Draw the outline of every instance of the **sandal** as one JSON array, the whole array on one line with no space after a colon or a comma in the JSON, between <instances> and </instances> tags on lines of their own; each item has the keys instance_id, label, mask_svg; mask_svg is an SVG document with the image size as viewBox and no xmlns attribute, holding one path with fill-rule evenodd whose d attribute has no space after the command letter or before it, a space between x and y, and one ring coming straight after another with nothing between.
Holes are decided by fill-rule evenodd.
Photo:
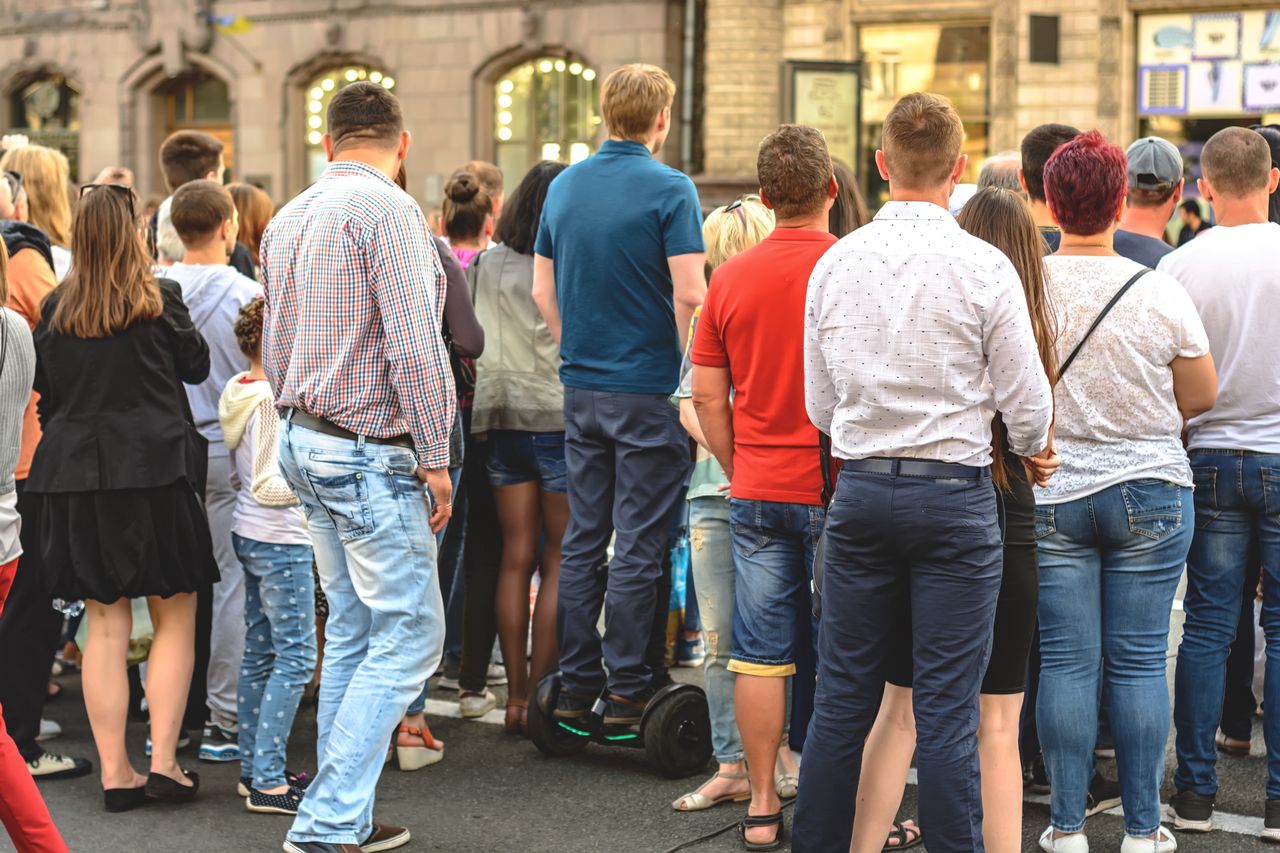
<instances>
[{"instance_id":1,"label":"sandal","mask_svg":"<svg viewBox=\"0 0 1280 853\"><path fill-rule=\"evenodd\" d=\"M895 822L887 837L883 850L889 851L909 849L922 843L923 838L921 830L913 822Z\"/></svg>"},{"instance_id":2,"label":"sandal","mask_svg":"<svg viewBox=\"0 0 1280 853\"><path fill-rule=\"evenodd\" d=\"M769 851L781 849L784 821L781 811L770 815L746 815L738 825L738 829L745 851ZM747 840L746 835L747 830L754 828L773 826L779 827L773 841L762 843L754 843Z\"/></svg>"},{"instance_id":3,"label":"sandal","mask_svg":"<svg viewBox=\"0 0 1280 853\"><path fill-rule=\"evenodd\" d=\"M427 727L419 728L402 725L397 728L397 734L407 734L421 739L424 745L420 747L416 746L401 746L397 743L395 748L399 769L403 771L415 771L441 761L444 755L444 743L434 738Z\"/></svg>"},{"instance_id":4,"label":"sandal","mask_svg":"<svg viewBox=\"0 0 1280 853\"><path fill-rule=\"evenodd\" d=\"M1223 753L1228 755L1240 757L1246 757L1250 755L1251 745L1251 741L1242 741L1228 737L1225 733L1219 730L1216 735L1215 740L1218 750Z\"/></svg>"},{"instance_id":5,"label":"sandal","mask_svg":"<svg viewBox=\"0 0 1280 853\"><path fill-rule=\"evenodd\" d=\"M509 734L521 736L525 735L527 727L527 702L510 698L506 705L506 714L504 724L505 731Z\"/></svg>"},{"instance_id":6,"label":"sandal","mask_svg":"<svg viewBox=\"0 0 1280 853\"><path fill-rule=\"evenodd\" d=\"M775 785L776 791L780 799L784 800L788 800L796 798L798 791L798 774L781 773L775 777Z\"/></svg>"},{"instance_id":7,"label":"sandal","mask_svg":"<svg viewBox=\"0 0 1280 853\"><path fill-rule=\"evenodd\" d=\"M749 789L742 792L723 795L715 798L709 798L701 790L717 778L735 781L748 780L748 773L725 773L717 772L696 790L685 794L672 803L672 808L677 811L688 812L708 809L725 802L740 802L749 800L751 795Z\"/></svg>"}]
</instances>

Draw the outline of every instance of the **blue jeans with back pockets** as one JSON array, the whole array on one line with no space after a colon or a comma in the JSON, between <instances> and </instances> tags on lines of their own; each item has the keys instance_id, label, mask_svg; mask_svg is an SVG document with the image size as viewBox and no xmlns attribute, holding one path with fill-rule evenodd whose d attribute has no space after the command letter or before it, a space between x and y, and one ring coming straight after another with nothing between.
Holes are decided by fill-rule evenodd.
<instances>
[{"instance_id":1,"label":"blue jeans with back pockets","mask_svg":"<svg viewBox=\"0 0 1280 853\"><path fill-rule=\"evenodd\" d=\"M1098 734L1099 695L1105 678L1110 727L1114 736L1126 834L1140 838L1155 833L1161 823L1160 789L1170 719L1166 665L1172 605L1191 540L1193 516L1192 489L1158 479L1134 479L1066 503L1036 506L1036 530L1040 568L1039 620L1042 662L1037 709L1038 730L1051 787L1051 823L1057 830L1070 833L1082 830Z\"/></svg>"},{"instance_id":2,"label":"blue jeans with back pockets","mask_svg":"<svg viewBox=\"0 0 1280 853\"><path fill-rule=\"evenodd\" d=\"M444 638L444 610L436 575L436 542L430 528L431 497L416 473L416 454L405 447L334 437L286 421L281 425L280 460L282 473L298 495L309 522L319 577L329 605L317 720L318 770L288 835L290 841L359 844L371 834L375 789L394 729L441 660Z\"/></svg>"},{"instance_id":3,"label":"blue jeans with back pockets","mask_svg":"<svg viewBox=\"0 0 1280 853\"><path fill-rule=\"evenodd\" d=\"M1187 562L1188 583L1184 603L1185 619L1182 643L1178 651L1174 715L1178 766L1174 776L1175 789L1210 796L1217 793L1215 737L1223 702L1227 657L1240 623L1241 600L1249 567L1261 563L1263 575L1262 625L1266 638L1266 674L1264 684L1264 730L1268 756L1267 799L1280 799L1280 713L1270 712L1280 708L1280 456L1240 450L1193 450L1190 455L1195 481L1196 529Z\"/></svg>"},{"instance_id":4,"label":"blue jeans with back pockets","mask_svg":"<svg viewBox=\"0 0 1280 853\"><path fill-rule=\"evenodd\" d=\"M286 749L299 702L315 668L317 652L312 548L308 545L267 543L233 534L233 545L245 572L245 647L238 680L238 715L242 778L251 778L251 787L262 791L286 784Z\"/></svg>"}]
</instances>

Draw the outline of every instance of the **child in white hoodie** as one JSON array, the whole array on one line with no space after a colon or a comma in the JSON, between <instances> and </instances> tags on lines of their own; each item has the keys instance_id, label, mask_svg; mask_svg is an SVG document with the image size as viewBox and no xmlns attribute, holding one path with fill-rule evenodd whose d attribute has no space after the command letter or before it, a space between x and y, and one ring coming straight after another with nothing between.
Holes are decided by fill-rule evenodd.
<instances>
[{"instance_id":1,"label":"child in white hoodie","mask_svg":"<svg viewBox=\"0 0 1280 853\"><path fill-rule=\"evenodd\" d=\"M246 640L238 687L241 792L250 812L295 814L304 792L297 779L287 774L285 760L290 731L305 686L315 667L317 653L314 614L313 552L297 499L279 472L277 442L279 418L261 363L263 301L260 296L242 307L235 324L235 339L252 367L230 379L219 400L219 418L227 446L233 457L238 493L232 530L236 553L244 568Z\"/></svg>"}]
</instances>

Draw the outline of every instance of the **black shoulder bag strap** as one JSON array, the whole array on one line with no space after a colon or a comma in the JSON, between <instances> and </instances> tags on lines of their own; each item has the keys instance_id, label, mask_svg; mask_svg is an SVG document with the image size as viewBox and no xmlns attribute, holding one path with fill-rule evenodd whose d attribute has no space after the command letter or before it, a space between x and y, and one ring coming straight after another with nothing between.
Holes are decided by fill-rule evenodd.
<instances>
[{"instance_id":1,"label":"black shoulder bag strap","mask_svg":"<svg viewBox=\"0 0 1280 853\"><path fill-rule=\"evenodd\" d=\"M1098 315L1083 337L1067 357L1059 368L1058 373L1059 380L1063 376L1079 354L1087 341L1109 313L1131 287L1146 274L1153 270L1144 267L1130 278L1116 293Z\"/></svg>"},{"instance_id":2,"label":"black shoulder bag strap","mask_svg":"<svg viewBox=\"0 0 1280 853\"><path fill-rule=\"evenodd\" d=\"M814 617L820 619L822 607L822 586L826 544L826 525L824 520L823 531L815 547L811 585L811 604ZM835 488L832 472L833 459L831 437L827 434L819 430L819 441L820 461L823 483L821 498L824 509L829 509L834 494Z\"/></svg>"}]
</instances>

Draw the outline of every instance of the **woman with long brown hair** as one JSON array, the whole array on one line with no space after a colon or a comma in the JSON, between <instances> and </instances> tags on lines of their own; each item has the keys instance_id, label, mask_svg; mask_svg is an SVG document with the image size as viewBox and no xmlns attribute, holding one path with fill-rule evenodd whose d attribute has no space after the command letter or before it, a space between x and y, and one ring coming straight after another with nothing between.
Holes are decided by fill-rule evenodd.
<instances>
[{"instance_id":1,"label":"woman with long brown hair","mask_svg":"<svg viewBox=\"0 0 1280 853\"><path fill-rule=\"evenodd\" d=\"M72 228L73 265L64 283L43 301L41 321L34 333L37 361L35 384L44 434L33 461L26 489L39 501L40 543L50 592L56 599L85 599L89 633L82 666L85 702L100 760L106 810L125 812L151 799L187 801L194 797L199 779L178 766L175 752L193 666L195 591L217 579L209 530L200 503L206 446L191 420L183 384L203 381L209 373L209 347L194 326L175 283L153 278L139 227L136 198L130 188L115 184L85 186ZM146 684L153 749L148 777L135 772L124 745L129 695L126 665L132 622L131 598L146 597L154 629Z\"/></svg>"},{"instance_id":2,"label":"woman with long brown hair","mask_svg":"<svg viewBox=\"0 0 1280 853\"><path fill-rule=\"evenodd\" d=\"M256 272L260 266L259 247L263 235L274 214L274 205L269 195L259 187L245 183L233 183L227 187L232 196L239 218L238 240L248 248Z\"/></svg>"},{"instance_id":3,"label":"woman with long brown hair","mask_svg":"<svg viewBox=\"0 0 1280 853\"><path fill-rule=\"evenodd\" d=\"M992 476L1004 507L1004 570L996 611L991 656L980 694L979 751L984 816L983 832L986 849L992 853L1016 853L1021 849L1022 775L1018 739L1029 653L1034 633L1039 582L1035 538L1035 502L1031 476L1021 460L1009 451L999 416L993 426ZM895 642L882 707L866 746L852 850L862 853L882 849L883 827L893 822L916 742L912 706L912 650L910 634L905 633ZM1040 358L1052 383L1057 373L1056 331L1046 298L1043 243L1025 200L1011 190L991 187L976 194L957 217L960 227L1001 250L1009 258L1022 281ZM911 846L922 838L909 824L891 833L889 846ZM900 615L900 624L910 625L909 608Z\"/></svg>"}]
</instances>

